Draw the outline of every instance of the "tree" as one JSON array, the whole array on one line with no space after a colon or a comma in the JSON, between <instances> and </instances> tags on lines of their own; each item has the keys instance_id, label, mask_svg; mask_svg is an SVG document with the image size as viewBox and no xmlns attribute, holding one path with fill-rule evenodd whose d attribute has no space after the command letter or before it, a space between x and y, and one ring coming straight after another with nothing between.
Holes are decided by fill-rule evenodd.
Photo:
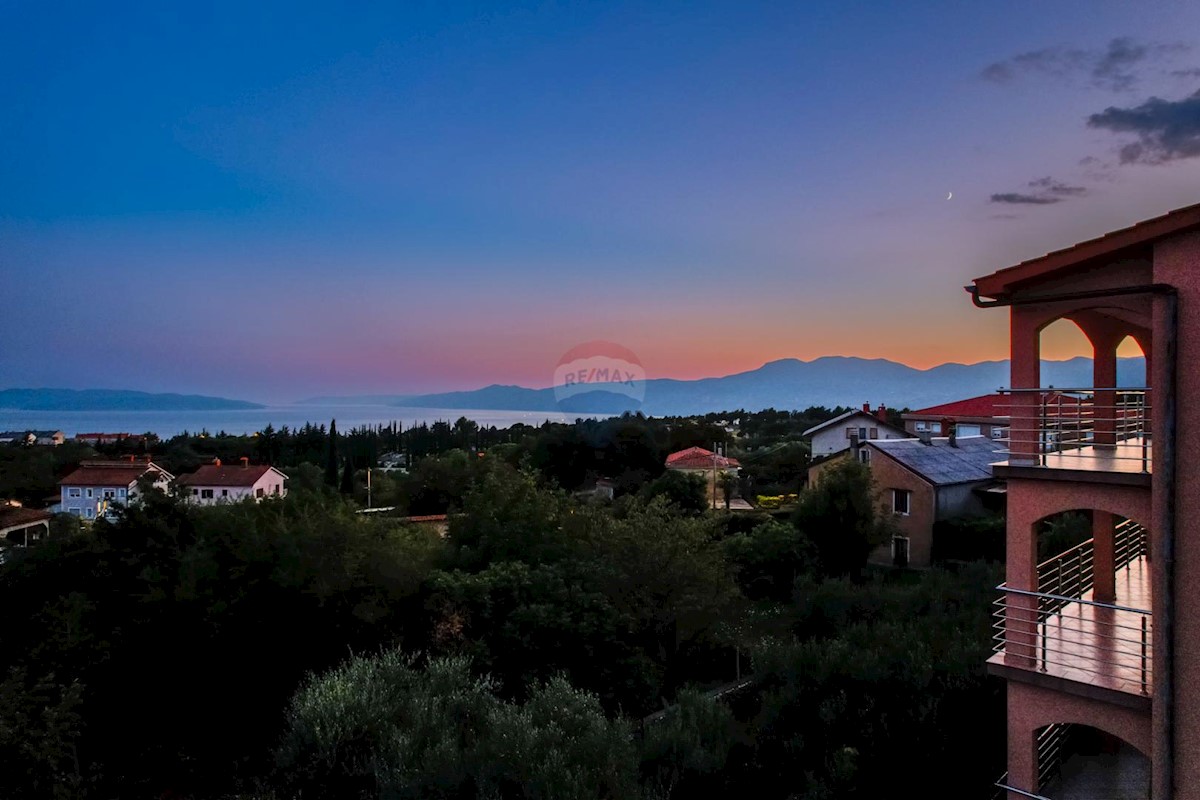
<instances>
[{"instance_id":1,"label":"tree","mask_svg":"<svg viewBox=\"0 0 1200 800\"><path fill-rule=\"evenodd\" d=\"M325 471L325 483L332 488L338 487L338 457L336 421L332 419L328 435L328 446Z\"/></svg>"},{"instance_id":2,"label":"tree","mask_svg":"<svg viewBox=\"0 0 1200 800\"><path fill-rule=\"evenodd\" d=\"M639 493L641 498L648 501L661 496L682 511L689 513L700 513L708 508L705 480L701 476L677 470L668 470L659 477L645 485Z\"/></svg>"},{"instance_id":3,"label":"tree","mask_svg":"<svg viewBox=\"0 0 1200 800\"><path fill-rule=\"evenodd\" d=\"M466 658L437 658L421 669L414 657L389 649L371 658L355 657L324 675L311 677L293 697L277 762L286 784L296 796L358 797L500 797L578 800L637 796L636 755L627 726L607 720L595 697L574 689L560 677L533 688L525 704L506 702L495 696L496 683L486 676L473 676Z\"/></svg>"},{"instance_id":4,"label":"tree","mask_svg":"<svg viewBox=\"0 0 1200 800\"><path fill-rule=\"evenodd\" d=\"M352 496L354 491L354 483L353 460L351 456L347 455L344 460L344 467L341 480L340 491L345 496Z\"/></svg>"},{"instance_id":5,"label":"tree","mask_svg":"<svg viewBox=\"0 0 1200 800\"><path fill-rule=\"evenodd\" d=\"M802 493L793 520L797 529L811 541L816 549L820 567L827 573L839 575L858 571L864 566L871 552L891 538L893 527L890 518L880 511L871 474L867 467L855 460L844 460L822 472L817 484Z\"/></svg>"}]
</instances>

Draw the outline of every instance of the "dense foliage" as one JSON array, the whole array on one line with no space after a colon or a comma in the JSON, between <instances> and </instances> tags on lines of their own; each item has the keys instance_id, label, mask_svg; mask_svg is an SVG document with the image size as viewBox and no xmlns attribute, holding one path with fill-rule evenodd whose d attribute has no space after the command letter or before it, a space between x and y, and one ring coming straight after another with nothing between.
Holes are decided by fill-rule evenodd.
<instances>
[{"instance_id":1,"label":"dense foliage","mask_svg":"<svg viewBox=\"0 0 1200 800\"><path fill-rule=\"evenodd\" d=\"M396 489L414 509L453 506L448 532L354 511L354 503L326 485L319 465L295 471L288 498L198 509L149 492L144 506L28 549L0 567L0 604L13 612L0 634L0 793L4 797L380 797L689 797L712 792L769 798L884 796L905 765L942 761L960 769L922 776L925 789L948 797L977 792L997 774L1003 731L999 686L984 678L992 570L872 573L861 562L885 526L873 504L870 484L854 461L825 473L821 485L802 493L792 521L700 510L691 492L651 480L607 506L578 500L538 468L523 444L513 442L481 457L459 450L422 460ZM634 464L652 440L631 431L615 440Z\"/></svg>"}]
</instances>

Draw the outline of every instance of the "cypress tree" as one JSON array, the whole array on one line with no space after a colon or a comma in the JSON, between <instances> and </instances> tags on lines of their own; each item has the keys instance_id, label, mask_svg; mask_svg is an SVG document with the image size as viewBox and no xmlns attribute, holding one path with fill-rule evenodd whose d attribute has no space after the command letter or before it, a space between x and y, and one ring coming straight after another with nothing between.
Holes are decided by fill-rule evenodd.
<instances>
[{"instance_id":1,"label":"cypress tree","mask_svg":"<svg viewBox=\"0 0 1200 800\"><path fill-rule=\"evenodd\" d=\"M327 461L325 471L325 483L332 488L337 487L338 483L337 431L336 428L336 420L332 420L329 431Z\"/></svg>"},{"instance_id":2,"label":"cypress tree","mask_svg":"<svg viewBox=\"0 0 1200 800\"><path fill-rule=\"evenodd\" d=\"M349 454L345 459L345 464L340 489L341 493L348 496L353 494L354 488L354 484L353 461Z\"/></svg>"}]
</instances>

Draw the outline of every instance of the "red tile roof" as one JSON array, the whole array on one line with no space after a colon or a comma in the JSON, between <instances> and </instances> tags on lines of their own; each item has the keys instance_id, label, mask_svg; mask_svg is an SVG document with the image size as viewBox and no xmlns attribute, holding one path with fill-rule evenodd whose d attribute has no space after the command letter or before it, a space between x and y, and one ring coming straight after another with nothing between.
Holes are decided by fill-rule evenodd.
<instances>
[{"instance_id":1,"label":"red tile roof","mask_svg":"<svg viewBox=\"0 0 1200 800\"><path fill-rule=\"evenodd\" d=\"M717 455L706 449L698 447L693 447L670 454L666 460L666 468L681 469L703 469L740 467L740 463L735 459Z\"/></svg>"},{"instance_id":2,"label":"red tile roof","mask_svg":"<svg viewBox=\"0 0 1200 800\"><path fill-rule=\"evenodd\" d=\"M920 417L947 417L952 419L965 418L1009 418L1014 401L1012 395L1002 394L991 394L935 406L905 413L903 418ZM1073 396L1055 392L1043 392L1040 396L1041 400L1051 404L1046 412L1053 417L1059 413L1057 404L1060 400L1068 405L1082 403L1089 406L1093 401L1087 397L1081 401Z\"/></svg>"},{"instance_id":3,"label":"red tile roof","mask_svg":"<svg viewBox=\"0 0 1200 800\"><path fill-rule=\"evenodd\" d=\"M148 472L161 472L170 475L152 462L128 461L82 461L78 468L58 482L60 486L111 486L126 487Z\"/></svg>"},{"instance_id":4,"label":"red tile roof","mask_svg":"<svg viewBox=\"0 0 1200 800\"><path fill-rule=\"evenodd\" d=\"M1009 417L1009 410L1007 406L1011 405L1011 400L1008 396L996 394L990 394L939 405L906 413L904 416L995 417Z\"/></svg>"},{"instance_id":5,"label":"red tile roof","mask_svg":"<svg viewBox=\"0 0 1200 800\"><path fill-rule=\"evenodd\" d=\"M46 511L14 506L0 506L0 529L20 526L22 527L51 519L53 515Z\"/></svg>"},{"instance_id":6,"label":"red tile roof","mask_svg":"<svg viewBox=\"0 0 1200 800\"><path fill-rule=\"evenodd\" d=\"M1200 227L1200 204L1194 204L1104 235L995 272L973 280L980 294L987 297L996 297L1006 294L1020 283L1043 277L1101 258L1110 258L1123 251L1135 251L1139 248L1145 248L1157 239Z\"/></svg>"},{"instance_id":7,"label":"red tile roof","mask_svg":"<svg viewBox=\"0 0 1200 800\"><path fill-rule=\"evenodd\" d=\"M251 486L273 468L268 465L210 464L201 467L194 472L180 477L178 481L181 485L247 487Z\"/></svg>"}]
</instances>

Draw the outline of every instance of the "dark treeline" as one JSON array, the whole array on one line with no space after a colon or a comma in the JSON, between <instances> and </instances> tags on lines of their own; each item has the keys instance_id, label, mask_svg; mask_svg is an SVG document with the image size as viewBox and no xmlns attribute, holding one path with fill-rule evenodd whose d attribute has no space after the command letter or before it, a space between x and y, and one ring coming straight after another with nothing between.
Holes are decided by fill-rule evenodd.
<instances>
[{"instance_id":1,"label":"dark treeline","mask_svg":"<svg viewBox=\"0 0 1200 800\"><path fill-rule=\"evenodd\" d=\"M864 567L868 550L890 535L889 518L874 507L869 472L853 461L828 470L788 520L704 512L671 501L672 493L630 493L609 506L577 500L531 467L457 449L423 459L414 473L436 466L462 496L447 533L359 513L316 472L314 485L277 500L198 508L149 491L144 506L12 555L0 568L0 604L14 612L0 632L0 796L31 798L475 798L680 798L704 795L827 798L887 797L914 762L955 765L921 775L922 788L935 796L975 796L996 776L1003 758L1003 687L985 677L994 568L976 564L956 573L872 571ZM750 684L721 702L703 695L742 674Z\"/></svg>"},{"instance_id":2,"label":"dark treeline","mask_svg":"<svg viewBox=\"0 0 1200 800\"><path fill-rule=\"evenodd\" d=\"M339 472L348 462L355 471L376 467L384 454L397 453L413 466L423 458L459 451L475 454L495 451L511 463L528 465L560 488L575 490L603 477L614 481L620 494L635 492L662 474L667 454L697 445L711 450L715 444L742 461L742 494L781 494L800 490L809 460L809 446L801 440L803 431L848 409L815 407L800 411L730 411L695 417L653 418L634 413L606 419L581 419L569 424L548 422L538 426L519 424L506 428L484 427L464 417L452 423L445 421L406 427L396 422L338 432L334 437ZM331 426L311 423L297 429L268 427L251 436L189 431L164 441L104 446L100 450L111 456L152 454L157 462L176 475L218 458L231 463L242 457L288 469L307 463L328 470Z\"/></svg>"}]
</instances>

